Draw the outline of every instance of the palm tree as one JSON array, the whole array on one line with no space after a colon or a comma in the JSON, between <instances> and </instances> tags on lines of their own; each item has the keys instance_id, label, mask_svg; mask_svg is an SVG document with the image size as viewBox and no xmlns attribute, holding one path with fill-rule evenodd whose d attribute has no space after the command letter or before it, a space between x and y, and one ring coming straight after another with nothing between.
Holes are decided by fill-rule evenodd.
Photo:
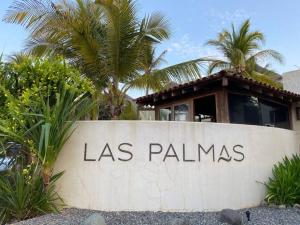
<instances>
[{"instance_id":1,"label":"palm tree","mask_svg":"<svg viewBox=\"0 0 300 225\"><path fill-rule=\"evenodd\" d=\"M170 34L168 22L161 14L157 13L144 17L141 21L137 16L137 12L135 2L131 0L96 0L95 2L91 0L61 1L55 4L50 0L15 0L6 15L5 20L8 22L20 24L24 26L30 31L30 35L27 45L27 49L30 53L38 55L49 54L61 54L71 63L79 67L95 84L99 91L95 98L105 95L109 105L112 118L116 118L121 113L126 93L130 88L143 88L146 86L150 89L157 89L157 82L151 82L147 79L141 79L140 75L143 65L142 61L144 53L144 46L149 44L154 45L169 38ZM194 78L196 73L199 78L200 74L196 61L176 66L177 69L172 71L172 76L178 78L182 76ZM140 82L133 82L137 79Z\"/></svg>"},{"instance_id":2,"label":"palm tree","mask_svg":"<svg viewBox=\"0 0 300 225\"><path fill-rule=\"evenodd\" d=\"M141 68L140 75L126 84L123 88L140 88L145 89L146 95L148 95L150 90L155 91L160 91L166 88L170 85L174 83L182 83L190 81L199 78L199 68L201 59L192 60L173 65L167 67L161 68L162 64L166 63L165 56L167 52L166 50L161 53L157 56L155 47L152 45L147 45L144 50L144 54L141 61Z\"/></svg>"},{"instance_id":3,"label":"palm tree","mask_svg":"<svg viewBox=\"0 0 300 225\"><path fill-rule=\"evenodd\" d=\"M212 59L209 66L209 74L217 70L225 69L240 73L245 76L251 77L255 79L260 79L259 77L265 76L263 79L270 74L268 69L263 69L258 65L262 62L267 60L272 59L278 62L282 63L283 61L281 54L274 50L270 49L261 50L261 44L265 41L264 34L259 31L250 31L250 21L246 20L242 24L238 30L232 25L231 31L225 30L223 32L219 33L217 39L209 40L206 44L217 48L217 50L225 57L222 59Z\"/></svg>"}]
</instances>

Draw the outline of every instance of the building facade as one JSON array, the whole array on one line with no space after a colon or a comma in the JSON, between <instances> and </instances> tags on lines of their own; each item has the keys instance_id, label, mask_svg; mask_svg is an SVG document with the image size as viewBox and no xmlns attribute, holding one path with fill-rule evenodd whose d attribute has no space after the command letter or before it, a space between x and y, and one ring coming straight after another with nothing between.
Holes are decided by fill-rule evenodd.
<instances>
[{"instance_id":1,"label":"building facade","mask_svg":"<svg viewBox=\"0 0 300 225\"><path fill-rule=\"evenodd\" d=\"M256 125L293 129L294 123L293 112L295 104L300 101L300 95L286 90L272 87L241 75L223 71L214 75L208 76L192 82L176 86L170 89L136 99L140 109L152 107L155 107L155 119L163 121L185 121L206 122L229 123Z\"/></svg>"}]
</instances>

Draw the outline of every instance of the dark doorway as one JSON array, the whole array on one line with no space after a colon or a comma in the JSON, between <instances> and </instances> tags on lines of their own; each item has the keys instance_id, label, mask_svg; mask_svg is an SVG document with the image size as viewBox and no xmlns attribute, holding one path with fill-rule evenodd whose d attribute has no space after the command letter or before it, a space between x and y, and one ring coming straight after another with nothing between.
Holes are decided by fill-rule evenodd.
<instances>
[{"instance_id":1,"label":"dark doorway","mask_svg":"<svg viewBox=\"0 0 300 225\"><path fill-rule=\"evenodd\" d=\"M194 121L203 122L216 122L216 106L215 95L209 95L211 96L202 97L194 100Z\"/></svg>"}]
</instances>

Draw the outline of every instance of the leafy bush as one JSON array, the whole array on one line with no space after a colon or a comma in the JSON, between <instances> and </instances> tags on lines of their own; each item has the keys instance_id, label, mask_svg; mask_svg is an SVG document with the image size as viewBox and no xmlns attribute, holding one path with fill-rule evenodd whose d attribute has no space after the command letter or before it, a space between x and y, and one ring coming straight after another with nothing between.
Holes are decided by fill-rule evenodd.
<instances>
[{"instance_id":1,"label":"leafy bush","mask_svg":"<svg viewBox=\"0 0 300 225\"><path fill-rule=\"evenodd\" d=\"M283 160L283 161L274 166L272 171L273 177L268 179L270 180L265 184L267 190L267 194L266 198L267 202L279 205L283 204L286 205L292 205L300 202L300 157L297 155L295 155L290 159L286 157Z\"/></svg>"},{"instance_id":2,"label":"leafy bush","mask_svg":"<svg viewBox=\"0 0 300 225\"><path fill-rule=\"evenodd\" d=\"M55 191L55 182L62 176L62 172L52 176L52 177L48 186L44 187L41 171L37 165L33 167L30 167L13 170L4 175L0 176L0 224L11 222L14 220L18 221L30 218L47 213L54 212L58 212L63 205L63 201Z\"/></svg>"},{"instance_id":3,"label":"leafy bush","mask_svg":"<svg viewBox=\"0 0 300 225\"><path fill-rule=\"evenodd\" d=\"M54 164L63 146L75 129L74 125L76 121L89 112L93 106L93 104L87 96L76 92L71 89L67 90L63 88L55 97L52 106L50 105L49 100L45 100L45 98L42 94L36 101L31 100L30 109L25 106L17 99L7 93L8 102L17 106L17 110L12 110L7 113L12 116L9 118L14 118L13 122L14 126L11 128L12 121L8 119L6 120L0 120L0 131L3 136L11 141L22 144L23 147L29 151L29 155L40 163L42 168L42 174L44 178L44 184L48 183L51 176ZM19 113L23 111L25 113Z\"/></svg>"},{"instance_id":4,"label":"leafy bush","mask_svg":"<svg viewBox=\"0 0 300 225\"><path fill-rule=\"evenodd\" d=\"M26 57L17 63L0 64L0 158L14 157L7 150L5 146L9 143L17 144L20 148L21 162L15 160L12 166L6 167L4 172L0 177L0 224L15 220L21 220L51 212L58 212L62 204L62 200L55 191L55 183L63 174L53 174L53 167L60 151L76 127L75 122L84 116L94 106L90 97L93 92L93 86L91 82L80 74L77 70L67 65L60 59L39 59ZM33 169L27 167L28 163L35 165Z\"/></svg>"},{"instance_id":5,"label":"leafy bush","mask_svg":"<svg viewBox=\"0 0 300 225\"><path fill-rule=\"evenodd\" d=\"M40 97L44 95L44 102L49 101L50 106L54 105L56 101L56 96L60 91L61 89L70 90L79 94L77 95L88 93L91 95L94 93L94 87L91 81L83 75L75 68L65 63L64 59L59 57L57 58L38 58L27 56L22 60L17 62L3 63L0 62L0 84L1 88L0 97L0 119L11 119L7 113L7 111L15 111L24 113L26 109L30 109L32 101L40 101ZM7 96L11 96L19 100L18 104L13 104ZM26 108L20 108L20 104L25 107Z\"/></svg>"}]
</instances>

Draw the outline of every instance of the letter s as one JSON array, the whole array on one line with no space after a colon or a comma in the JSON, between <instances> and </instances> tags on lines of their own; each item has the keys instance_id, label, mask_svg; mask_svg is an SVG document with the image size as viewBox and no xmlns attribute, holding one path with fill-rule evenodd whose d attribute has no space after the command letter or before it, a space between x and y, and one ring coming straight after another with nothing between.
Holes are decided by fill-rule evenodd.
<instances>
[{"instance_id":1,"label":"letter s","mask_svg":"<svg viewBox=\"0 0 300 225\"><path fill-rule=\"evenodd\" d=\"M121 158L117 158L121 161L130 161L133 157L133 156L132 152L131 152L127 150L122 149L122 146L128 146L132 147L133 145L129 143L123 143L118 146L118 150L123 153L125 153L129 155L129 158L125 159Z\"/></svg>"},{"instance_id":2,"label":"letter s","mask_svg":"<svg viewBox=\"0 0 300 225\"><path fill-rule=\"evenodd\" d=\"M237 151L236 148L245 148L241 145L236 145L233 147L233 151L237 154L241 156L241 158L239 159L234 158L235 161L240 162L244 160L245 156L241 151Z\"/></svg>"}]
</instances>

